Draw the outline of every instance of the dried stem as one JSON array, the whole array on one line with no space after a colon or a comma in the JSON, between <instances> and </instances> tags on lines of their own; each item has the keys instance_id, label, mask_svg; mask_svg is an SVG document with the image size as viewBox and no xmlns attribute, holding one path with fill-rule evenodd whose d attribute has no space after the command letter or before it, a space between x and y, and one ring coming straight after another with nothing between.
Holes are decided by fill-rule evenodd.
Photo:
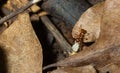
<instances>
[{"instance_id":1,"label":"dried stem","mask_svg":"<svg viewBox=\"0 0 120 73\"><path fill-rule=\"evenodd\" d=\"M24 6L14 12L11 13L1 19L0 20L0 25L2 25L2 23L6 21L15 16L24 11L34 4L38 2L42 0L37 0L38 1L36 2L36 0L31 0L30 2L29 2Z\"/></svg>"},{"instance_id":2,"label":"dried stem","mask_svg":"<svg viewBox=\"0 0 120 73\"><path fill-rule=\"evenodd\" d=\"M68 54L72 53L72 49L71 45L67 42L57 29L54 25L53 23L52 25L52 23L47 16L42 16L41 19L42 21L48 29L50 32L51 30L51 32L59 43L61 47L67 51L67 53L70 53Z\"/></svg>"}]
</instances>

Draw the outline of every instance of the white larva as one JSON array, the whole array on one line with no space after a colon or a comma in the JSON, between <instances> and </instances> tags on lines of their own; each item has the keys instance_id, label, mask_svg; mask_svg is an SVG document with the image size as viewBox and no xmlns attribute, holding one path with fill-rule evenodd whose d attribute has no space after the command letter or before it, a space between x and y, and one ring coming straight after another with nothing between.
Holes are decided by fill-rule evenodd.
<instances>
[{"instance_id":1,"label":"white larva","mask_svg":"<svg viewBox=\"0 0 120 73\"><path fill-rule=\"evenodd\" d=\"M80 44L77 42L76 41L72 47L72 50L75 52L77 52L79 49Z\"/></svg>"}]
</instances>

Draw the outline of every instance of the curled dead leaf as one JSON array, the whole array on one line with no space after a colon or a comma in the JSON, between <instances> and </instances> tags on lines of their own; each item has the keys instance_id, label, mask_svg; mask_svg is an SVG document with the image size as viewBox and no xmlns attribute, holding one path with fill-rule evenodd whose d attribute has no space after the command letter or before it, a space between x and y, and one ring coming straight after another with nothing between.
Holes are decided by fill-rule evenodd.
<instances>
[{"instance_id":1,"label":"curled dead leaf","mask_svg":"<svg viewBox=\"0 0 120 73\"><path fill-rule=\"evenodd\" d=\"M77 39L78 38L79 38L81 33L81 29L83 29L87 31L87 33L85 34L83 42L92 42L99 38L100 32L101 18L102 18L103 8L104 4L103 6L104 3L99 3L101 4L98 4L90 8L85 12L83 14L77 22L74 27L72 31L72 34L73 38Z\"/></svg>"}]
</instances>

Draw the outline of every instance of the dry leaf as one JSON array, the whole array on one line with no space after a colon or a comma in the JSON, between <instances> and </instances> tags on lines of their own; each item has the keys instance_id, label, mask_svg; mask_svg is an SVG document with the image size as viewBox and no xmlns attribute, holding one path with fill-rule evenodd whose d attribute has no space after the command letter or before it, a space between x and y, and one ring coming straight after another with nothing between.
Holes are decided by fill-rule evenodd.
<instances>
[{"instance_id":1,"label":"dry leaf","mask_svg":"<svg viewBox=\"0 0 120 73\"><path fill-rule=\"evenodd\" d=\"M20 14L17 19L12 23L10 27L5 30L0 36L0 44L1 50L5 51L1 53L5 53L6 57L3 57L7 60L6 62L6 66L8 73L42 73L42 50L39 40L38 40L36 35L32 27L29 16L27 13L23 13L25 14ZM2 71L1 73L3 73Z\"/></svg>"},{"instance_id":2,"label":"dry leaf","mask_svg":"<svg viewBox=\"0 0 120 73\"><path fill-rule=\"evenodd\" d=\"M60 68L49 73L96 73L96 71L92 65L87 65L89 66L77 67L70 67Z\"/></svg>"},{"instance_id":3,"label":"dry leaf","mask_svg":"<svg viewBox=\"0 0 120 73\"><path fill-rule=\"evenodd\" d=\"M101 19L103 13L103 9L104 3L101 3L96 5L91 8L90 8L85 12L83 14L77 22L74 27L72 31L72 34L73 38L78 39L80 37L80 33L82 33L81 30L82 29L86 30L87 32L85 35L85 37L83 41L86 42L92 42L96 40L98 38L99 38L100 33L100 29Z\"/></svg>"},{"instance_id":4,"label":"dry leaf","mask_svg":"<svg viewBox=\"0 0 120 73\"><path fill-rule=\"evenodd\" d=\"M90 15L88 16L89 12L88 15L86 12L82 15L80 19L75 26L73 30L73 34L74 38L79 38L80 30L83 29L87 30L87 32L91 33L93 35L97 38L96 42L90 46L86 47L84 47L84 50L77 54L65 59L65 60L58 62L52 65L55 66L73 66L82 66L90 64L92 64L98 69L104 67L105 65L119 61L120 61L120 36L119 38L120 34L120 25L119 27L120 21L120 3L118 0L106 0L105 3L101 4L101 5L99 4L95 6L95 10L93 6L92 8L87 10L88 12L90 9ZM99 35L96 35L97 33L98 32Z\"/></svg>"},{"instance_id":5,"label":"dry leaf","mask_svg":"<svg viewBox=\"0 0 120 73\"><path fill-rule=\"evenodd\" d=\"M55 66L62 67L76 67L77 65L77 67L91 64L95 66L97 69L101 68L110 63L120 61L120 57L119 59L120 55L120 45L118 46L114 46L110 48L102 49L104 48L97 50L90 50L82 51L79 53L75 55L69 57L56 63L46 66L42 69L45 69L51 67L57 67Z\"/></svg>"},{"instance_id":6,"label":"dry leaf","mask_svg":"<svg viewBox=\"0 0 120 73\"><path fill-rule=\"evenodd\" d=\"M116 63L109 64L104 67L100 69L99 68L99 73L120 73L120 63L119 65L120 62Z\"/></svg>"}]
</instances>

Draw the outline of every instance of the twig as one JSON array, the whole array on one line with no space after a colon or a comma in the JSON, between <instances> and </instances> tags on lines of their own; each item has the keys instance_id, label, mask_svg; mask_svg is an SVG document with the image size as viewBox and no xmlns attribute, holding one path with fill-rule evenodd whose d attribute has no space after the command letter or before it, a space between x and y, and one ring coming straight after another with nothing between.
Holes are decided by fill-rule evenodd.
<instances>
[{"instance_id":1,"label":"twig","mask_svg":"<svg viewBox=\"0 0 120 73\"><path fill-rule=\"evenodd\" d=\"M37 14L41 17L42 16L44 16L49 14L49 13L45 11L43 11Z\"/></svg>"},{"instance_id":2,"label":"twig","mask_svg":"<svg viewBox=\"0 0 120 73\"><path fill-rule=\"evenodd\" d=\"M69 52L69 54L73 52L71 51L73 51L71 46L64 38L57 29L52 23L47 16L42 16L41 19L42 21L48 29L50 32L51 30L51 32L59 43L61 47L67 51L68 54Z\"/></svg>"},{"instance_id":3,"label":"twig","mask_svg":"<svg viewBox=\"0 0 120 73\"><path fill-rule=\"evenodd\" d=\"M43 70L45 70L49 68L56 67L57 67L57 63L54 63L43 67Z\"/></svg>"},{"instance_id":4,"label":"twig","mask_svg":"<svg viewBox=\"0 0 120 73\"><path fill-rule=\"evenodd\" d=\"M24 11L34 4L42 0L32 0L29 2L24 6L14 12L11 13L1 19L0 20L0 25L1 27L2 23L6 21L15 16Z\"/></svg>"}]
</instances>

